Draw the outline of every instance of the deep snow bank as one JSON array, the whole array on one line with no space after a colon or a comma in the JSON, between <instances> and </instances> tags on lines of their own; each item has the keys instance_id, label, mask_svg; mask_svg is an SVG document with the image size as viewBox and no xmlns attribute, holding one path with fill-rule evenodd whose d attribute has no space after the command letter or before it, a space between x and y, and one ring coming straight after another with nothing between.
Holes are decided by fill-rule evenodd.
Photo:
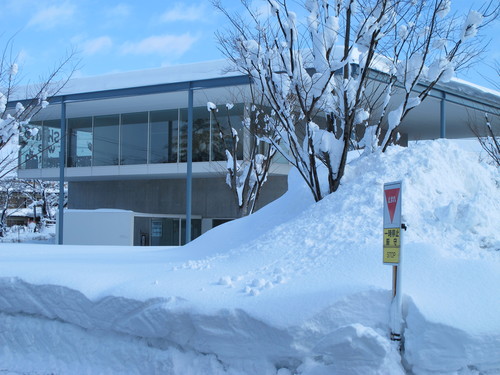
<instances>
[{"instance_id":1,"label":"deep snow bank","mask_svg":"<svg viewBox=\"0 0 500 375\"><path fill-rule=\"evenodd\" d=\"M457 374L500 373L500 331L498 287L500 283L500 199L498 170L478 161L476 156L448 141L423 142L406 149L400 147L351 161L339 191L314 205L302 183L292 173L289 193L253 216L218 227L189 245L179 249L4 245L0 252L0 318L5 324L0 339L1 371L72 373L79 372L202 374L402 374L400 355L388 338L391 268L382 264L382 183L400 179L404 182L403 214L410 227L404 238L404 273L405 365L416 374Z\"/></svg>"}]
</instances>

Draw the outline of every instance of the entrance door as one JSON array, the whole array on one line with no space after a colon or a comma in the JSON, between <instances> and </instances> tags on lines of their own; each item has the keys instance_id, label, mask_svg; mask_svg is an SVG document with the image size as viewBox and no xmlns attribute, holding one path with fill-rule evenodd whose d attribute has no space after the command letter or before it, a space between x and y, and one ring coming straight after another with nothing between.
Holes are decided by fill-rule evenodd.
<instances>
[{"instance_id":1,"label":"entrance door","mask_svg":"<svg viewBox=\"0 0 500 375\"><path fill-rule=\"evenodd\" d=\"M179 219L175 218L151 218L151 246L179 246L179 238L180 232L179 223Z\"/></svg>"}]
</instances>

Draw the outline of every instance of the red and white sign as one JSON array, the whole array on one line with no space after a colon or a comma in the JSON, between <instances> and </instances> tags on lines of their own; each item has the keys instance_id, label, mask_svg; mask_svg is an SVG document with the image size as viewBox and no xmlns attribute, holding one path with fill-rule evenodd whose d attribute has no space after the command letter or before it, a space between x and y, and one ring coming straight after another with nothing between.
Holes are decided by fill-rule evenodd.
<instances>
[{"instance_id":1,"label":"red and white sign","mask_svg":"<svg viewBox=\"0 0 500 375\"><path fill-rule=\"evenodd\" d=\"M400 181L384 184L384 228L400 228L401 224L401 203L402 183Z\"/></svg>"}]
</instances>

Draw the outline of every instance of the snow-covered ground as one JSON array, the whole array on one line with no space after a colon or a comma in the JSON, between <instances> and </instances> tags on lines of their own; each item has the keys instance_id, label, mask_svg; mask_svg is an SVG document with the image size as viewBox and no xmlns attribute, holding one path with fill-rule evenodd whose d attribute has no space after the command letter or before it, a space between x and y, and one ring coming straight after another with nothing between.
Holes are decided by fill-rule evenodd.
<instances>
[{"instance_id":1,"label":"snow-covered ground","mask_svg":"<svg viewBox=\"0 0 500 375\"><path fill-rule=\"evenodd\" d=\"M51 224L45 227L35 226L35 224L30 224L27 226L17 225L7 228L5 232L3 237L0 237L0 243L16 243L55 244L55 224ZM15 210L16 213L20 210Z\"/></svg>"},{"instance_id":2,"label":"snow-covered ground","mask_svg":"<svg viewBox=\"0 0 500 375\"><path fill-rule=\"evenodd\" d=\"M257 374L262 375L391 374L500 374L500 172L478 159L477 154L465 150L451 140L416 143L407 148L392 147L387 152L351 160L340 190L315 205L300 179L292 171L288 194L251 216L219 226L186 246L180 248L73 246L18 244L0 244L0 374ZM392 267L382 264L382 225L383 183L403 180L403 217L409 228L404 235L403 288L404 350L400 353L389 337Z\"/></svg>"}]
</instances>

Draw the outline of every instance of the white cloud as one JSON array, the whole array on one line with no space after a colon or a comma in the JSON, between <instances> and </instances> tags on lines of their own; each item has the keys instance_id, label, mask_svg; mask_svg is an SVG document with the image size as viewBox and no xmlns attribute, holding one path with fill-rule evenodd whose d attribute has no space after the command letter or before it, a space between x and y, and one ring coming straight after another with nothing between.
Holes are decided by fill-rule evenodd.
<instances>
[{"instance_id":1,"label":"white cloud","mask_svg":"<svg viewBox=\"0 0 500 375\"><path fill-rule=\"evenodd\" d=\"M112 39L108 36L102 36L96 38L85 41L82 46L83 48L83 53L86 55L93 55L105 49L107 49L111 48L113 44Z\"/></svg>"},{"instance_id":2,"label":"white cloud","mask_svg":"<svg viewBox=\"0 0 500 375\"><path fill-rule=\"evenodd\" d=\"M129 54L153 54L164 55L173 54L179 56L183 54L190 49L192 45L198 38L191 36L188 32L181 35L174 35L170 34L151 36L138 42L127 42L122 47L122 53Z\"/></svg>"},{"instance_id":3,"label":"white cloud","mask_svg":"<svg viewBox=\"0 0 500 375\"><path fill-rule=\"evenodd\" d=\"M207 12L205 4L201 4L188 6L178 3L171 9L167 11L160 16L160 21L164 22L187 21L191 21L191 22L203 20L206 16Z\"/></svg>"},{"instance_id":4,"label":"white cloud","mask_svg":"<svg viewBox=\"0 0 500 375\"><path fill-rule=\"evenodd\" d=\"M27 25L32 26L38 27L44 29L48 29L56 27L62 24L68 23L72 20L75 13L76 7L72 4L64 3L60 5L55 5L43 8L32 16Z\"/></svg>"},{"instance_id":5,"label":"white cloud","mask_svg":"<svg viewBox=\"0 0 500 375\"><path fill-rule=\"evenodd\" d=\"M115 18L124 18L128 17L131 13L132 11L130 6L126 4L122 3L111 8L106 11L108 17Z\"/></svg>"}]
</instances>

